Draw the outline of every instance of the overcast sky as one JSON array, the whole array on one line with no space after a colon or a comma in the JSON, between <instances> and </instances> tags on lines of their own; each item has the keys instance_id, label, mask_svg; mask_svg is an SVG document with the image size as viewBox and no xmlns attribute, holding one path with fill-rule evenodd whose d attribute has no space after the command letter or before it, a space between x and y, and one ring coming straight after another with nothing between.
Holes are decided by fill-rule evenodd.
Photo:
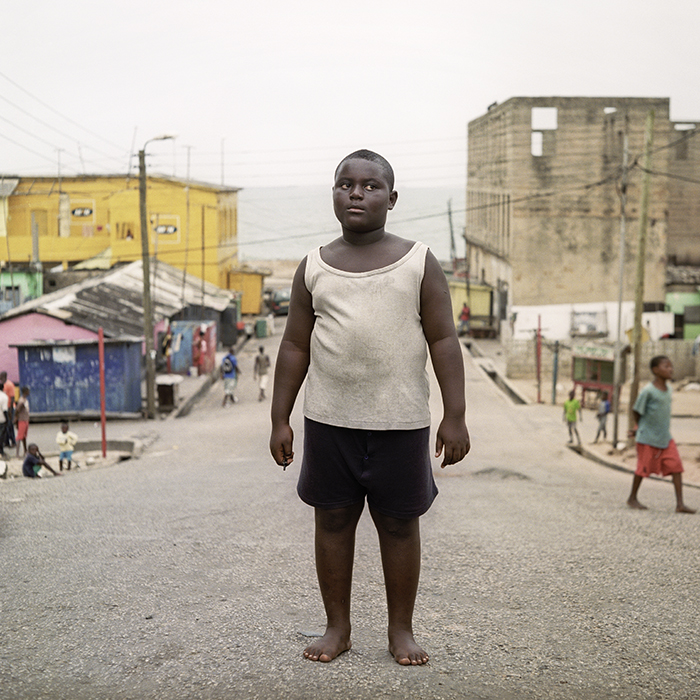
<instances>
[{"instance_id":1,"label":"overcast sky","mask_svg":"<svg viewBox=\"0 0 700 700\"><path fill-rule=\"evenodd\" d=\"M191 177L220 184L223 172L226 185L249 187L329 183L334 165L347 153L361 146L377 150L391 161L397 172L397 186L461 186L466 180L466 123L484 113L489 104L516 96L561 95L670 97L672 119L700 120L700 40L700 3L696 0L586 0L500 0L357 0L342 3L329 0L266 1L204 0L117 0L107 3L83 0L4 2L0 30L0 174L56 174L60 155L62 174L126 172L131 157L149 138L166 133L177 134L176 141L148 144L150 170L186 176L189 148Z\"/></svg>"}]
</instances>

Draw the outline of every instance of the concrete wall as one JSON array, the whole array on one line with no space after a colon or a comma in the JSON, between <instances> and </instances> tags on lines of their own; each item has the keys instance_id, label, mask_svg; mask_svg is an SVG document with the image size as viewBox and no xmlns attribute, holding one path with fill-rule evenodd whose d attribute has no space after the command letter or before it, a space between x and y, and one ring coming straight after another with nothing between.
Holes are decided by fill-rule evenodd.
<instances>
[{"instance_id":1,"label":"concrete wall","mask_svg":"<svg viewBox=\"0 0 700 700\"><path fill-rule=\"evenodd\" d=\"M674 364L674 380L698 376L697 359L692 353L693 341L679 340L657 340L642 344L641 366L640 375L643 379L649 376L649 361L656 355L668 355ZM506 360L506 377L514 379L531 379L536 377L536 344L534 339L530 340L512 340L504 345ZM571 346L559 343L558 381L565 385L571 382ZM546 340L542 342L541 376L551 380L554 363L554 342ZM628 355L627 366L627 378L632 376L632 358Z\"/></svg>"},{"instance_id":2,"label":"concrete wall","mask_svg":"<svg viewBox=\"0 0 700 700\"><path fill-rule=\"evenodd\" d=\"M467 203L467 235L508 256L512 266L510 301L517 305L602 302L617 299L619 282L619 215L618 176L622 158L622 135L627 117L630 153L642 153L646 113L653 108L656 113L654 168L662 171L668 165L668 144L671 131L668 99L604 98L552 98L512 98L469 124ZM653 178L646 255L645 301L663 302L666 241L666 211L668 207L668 179ZM624 299L633 299L641 177L638 168L629 174ZM543 126L536 123L543 110L555 117ZM533 138L540 137L540 150L533 149Z\"/></svg>"},{"instance_id":3,"label":"concrete wall","mask_svg":"<svg viewBox=\"0 0 700 700\"><path fill-rule=\"evenodd\" d=\"M618 303L614 302L600 303L557 304L533 306L512 306L511 310L514 317L510 323L513 340L525 340L532 338L537 329L539 316L542 335L549 340L572 341L572 324L577 324L577 330L581 332L587 328L599 328L601 338L611 341L617 340ZM642 324L653 341L667 335L674 335L674 313L668 312L650 312L642 314ZM623 340L627 340L626 334L630 332L634 323L634 302L623 302L621 331Z\"/></svg>"},{"instance_id":4,"label":"concrete wall","mask_svg":"<svg viewBox=\"0 0 700 700\"><path fill-rule=\"evenodd\" d=\"M688 180L697 180L700 167L700 136L697 132L700 122L674 123L671 138L672 146L669 150L669 172L676 177L669 178L668 255L669 262L674 265L687 265L700 266L700 198L698 194L698 184Z\"/></svg>"}]
</instances>

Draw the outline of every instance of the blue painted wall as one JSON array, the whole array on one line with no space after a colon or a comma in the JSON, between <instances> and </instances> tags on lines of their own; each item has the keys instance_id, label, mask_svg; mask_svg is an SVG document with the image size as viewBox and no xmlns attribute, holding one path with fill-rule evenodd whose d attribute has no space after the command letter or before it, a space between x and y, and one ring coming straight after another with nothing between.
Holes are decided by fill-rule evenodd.
<instances>
[{"instance_id":1,"label":"blue painted wall","mask_svg":"<svg viewBox=\"0 0 700 700\"><path fill-rule=\"evenodd\" d=\"M32 414L51 413L100 412L100 389L98 343L76 344L18 346L20 385L30 387L30 405ZM141 411L141 343L130 342L118 343L105 343L105 378L106 412L111 413L137 413Z\"/></svg>"}]
</instances>

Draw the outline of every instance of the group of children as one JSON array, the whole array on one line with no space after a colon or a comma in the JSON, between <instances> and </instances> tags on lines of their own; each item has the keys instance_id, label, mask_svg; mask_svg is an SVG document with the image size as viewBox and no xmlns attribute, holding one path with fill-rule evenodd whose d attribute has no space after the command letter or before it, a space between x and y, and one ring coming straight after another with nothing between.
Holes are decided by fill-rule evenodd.
<instances>
[{"instance_id":1,"label":"group of children","mask_svg":"<svg viewBox=\"0 0 700 700\"><path fill-rule=\"evenodd\" d=\"M673 377L673 364L666 355L657 355L650 360L650 368L653 379L642 390L636 398L633 408L635 424L628 432L628 436L635 439L637 455L637 465L633 478L632 490L626 504L632 509L647 510L636 498L643 479L652 475L671 476L676 499L676 512L691 514L697 512L684 504L682 490L683 465L675 442L670 435L671 403L672 390L668 383ZM564 416L569 432L569 443L573 442L574 434L580 446L581 442L576 425L578 415L582 419L581 403L575 396L575 391L571 391L568 400L564 402ZM598 428L594 442L597 443L600 436L607 437L605 422L610 409L610 403L607 394L603 394L597 408Z\"/></svg>"},{"instance_id":2,"label":"group of children","mask_svg":"<svg viewBox=\"0 0 700 700\"><path fill-rule=\"evenodd\" d=\"M225 407L230 400L231 404L237 403L238 399L235 394L235 390L238 382L238 378L242 371L235 355L235 348L232 346L222 360L220 368L220 373L224 383L224 393L222 406ZM253 378L258 383L259 393L258 400L263 401L266 397L266 392L268 384L268 379L271 362L269 356L266 354L264 346L259 346L259 351L255 358L254 363Z\"/></svg>"},{"instance_id":3,"label":"group of children","mask_svg":"<svg viewBox=\"0 0 700 700\"><path fill-rule=\"evenodd\" d=\"M20 457L20 446L24 450L23 454L27 454L27 437L29 422L29 400L30 390L28 386L22 386L17 399L15 384L7 378L7 373L3 371L0 375L0 410L3 414L0 423L0 456L5 456L4 447L16 448L16 457Z\"/></svg>"},{"instance_id":4,"label":"group of children","mask_svg":"<svg viewBox=\"0 0 700 700\"><path fill-rule=\"evenodd\" d=\"M56 437L56 441L59 449L59 472L49 465L36 444L32 443L27 447L22 469L23 476L30 478L40 478L41 467L45 468L55 476L60 476L64 469L64 462L67 470L71 470L73 463L73 452L79 437L74 432L70 431L68 422L64 421L61 425Z\"/></svg>"}]
</instances>

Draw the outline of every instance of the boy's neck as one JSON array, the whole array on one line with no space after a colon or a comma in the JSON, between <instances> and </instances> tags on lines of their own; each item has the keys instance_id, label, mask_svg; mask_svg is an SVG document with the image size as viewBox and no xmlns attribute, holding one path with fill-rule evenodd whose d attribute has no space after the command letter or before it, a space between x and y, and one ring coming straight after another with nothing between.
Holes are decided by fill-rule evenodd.
<instances>
[{"instance_id":1,"label":"boy's neck","mask_svg":"<svg viewBox=\"0 0 700 700\"><path fill-rule=\"evenodd\" d=\"M655 376L655 377L652 383L657 388L662 391L666 391L667 389L667 380L664 378L660 378L662 377Z\"/></svg>"},{"instance_id":2,"label":"boy's neck","mask_svg":"<svg viewBox=\"0 0 700 700\"><path fill-rule=\"evenodd\" d=\"M388 235L384 227L372 231L359 233L349 230L342 226L342 240L346 243L353 246L360 246L369 245L380 242Z\"/></svg>"}]
</instances>

